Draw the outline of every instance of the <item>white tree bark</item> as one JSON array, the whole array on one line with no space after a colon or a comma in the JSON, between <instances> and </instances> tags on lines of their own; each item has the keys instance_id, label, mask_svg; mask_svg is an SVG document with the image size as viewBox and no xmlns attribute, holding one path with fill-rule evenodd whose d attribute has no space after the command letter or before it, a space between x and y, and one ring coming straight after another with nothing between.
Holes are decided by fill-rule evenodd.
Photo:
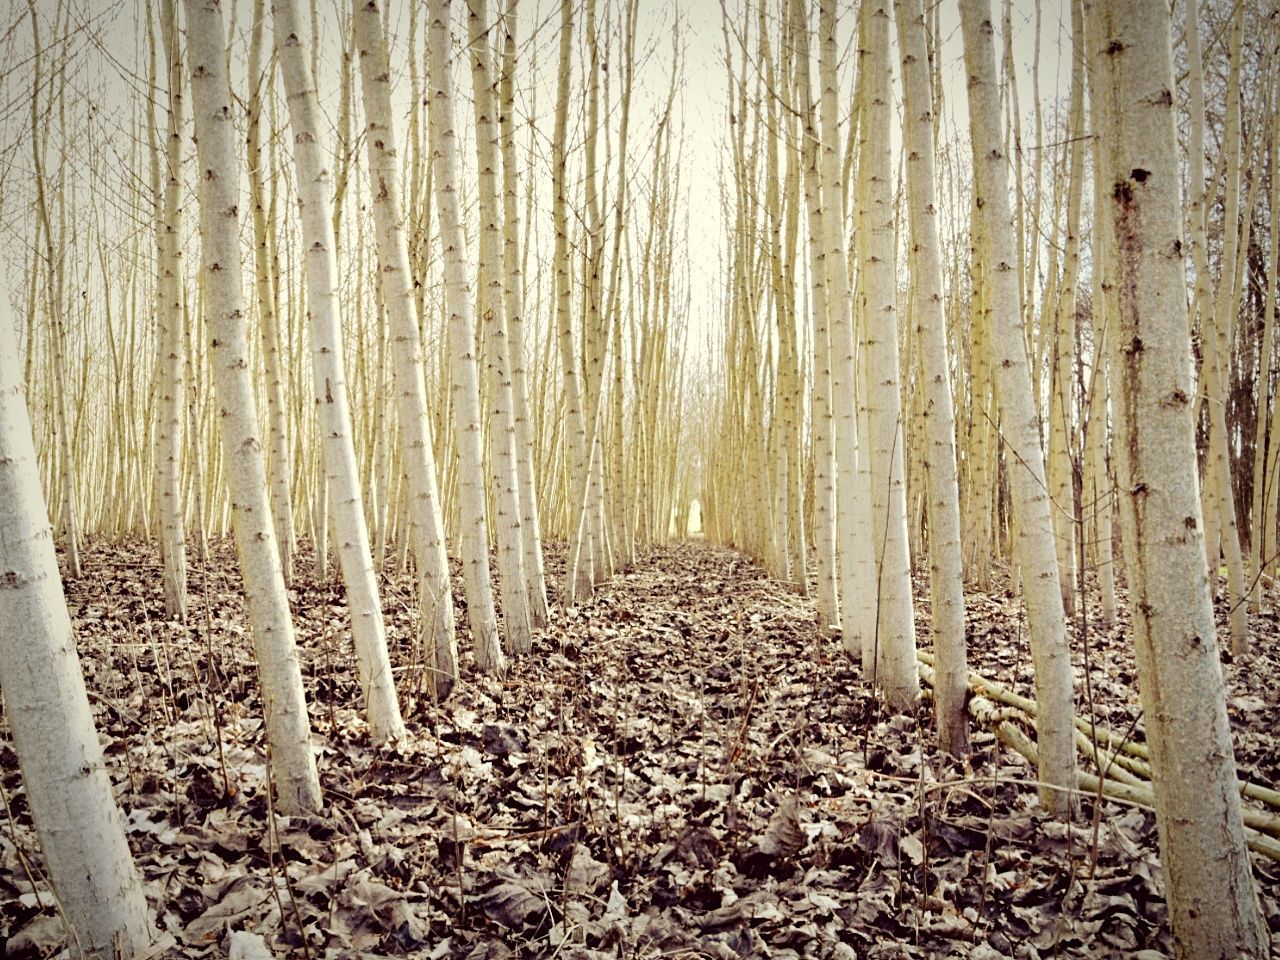
<instances>
[{"instance_id":1,"label":"white tree bark","mask_svg":"<svg viewBox=\"0 0 1280 960\"><path fill-rule=\"evenodd\" d=\"M1182 237L1182 206L1175 127L1170 15L1164 0L1105 0L1093 3L1098 27L1091 41L1109 106L1104 135L1109 161L1104 176L1114 238L1118 315L1112 353L1122 392L1117 411L1116 452L1139 681L1152 763L1158 830L1177 957L1188 959L1262 958L1268 954L1267 934L1259 914L1242 827L1240 803L1204 552L1192 413L1194 402Z\"/></svg>"},{"instance_id":2,"label":"white tree bark","mask_svg":"<svg viewBox=\"0 0 1280 960\"><path fill-rule=\"evenodd\" d=\"M844 203L838 151L837 53L835 0L821 0L819 27L820 124L819 167L822 200L823 262L826 273L833 413L835 421L836 488L839 601L843 642L849 653L862 658L865 677L876 682L876 579L869 480L865 462L865 437L860 435L855 398L857 379L853 294L849 279L844 234Z\"/></svg>"},{"instance_id":3,"label":"white tree bark","mask_svg":"<svg viewBox=\"0 0 1280 960\"><path fill-rule=\"evenodd\" d=\"M455 123L453 79L450 70L452 45L449 0L430 0L428 10L429 142L435 168L435 192L441 232L451 359L450 367L453 421L458 460L458 483L461 512L461 547L469 621L479 667L487 672L498 673L505 671L505 658L498 638L488 552L488 524L485 497L476 341L459 198L458 158L460 150Z\"/></svg>"},{"instance_id":4,"label":"white tree bark","mask_svg":"<svg viewBox=\"0 0 1280 960\"><path fill-rule=\"evenodd\" d=\"M286 590L269 503L265 464L260 440L250 364L238 221L240 192L226 59L225 31L219 0L185 0L191 89L199 165L202 272L212 371L217 392L225 470L230 490L232 524L239 557L264 704L265 721L280 812L289 815L313 812L321 807L320 787L310 740L310 728Z\"/></svg>"},{"instance_id":5,"label":"white tree bark","mask_svg":"<svg viewBox=\"0 0 1280 960\"><path fill-rule=\"evenodd\" d=\"M437 699L445 698L458 677L454 613L432 437L427 411L423 357L400 191L400 171L391 106L389 63L378 0L352 0L353 31L359 49L373 209L382 287L393 340L392 352L399 418L404 437L402 456L412 506L409 514L414 553L419 567L421 636L428 659L428 687Z\"/></svg>"},{"instance_id":6,"label":"white tree bark","mask_svg":"<svg viewBox=\"0 0 1280 960\"><path fill-rule=\"evenodd\" d=\"M943 300L943 281L937 221L936 177L933 132L934 115L922 0L897 0L896 12L904 95L904 141L906 150L911 261L915 291L915 327L923 374L926 464L932 628L936 657L934 695L939 737L942 748L955 755L967 754L968 742L966 704L968 677L965 642L963 575L955 443L955 426Z\"/></svg>"},{"instance_id":7,"label":"white tree bark","mask_svg":"<svg viewBox=\"0 0 1280 960\"><path fill-rule=\"evenodd\" d=\"M1008 188L1008 173L1000 135L999 89L996 78L989 0L959 0L968 80L970 127L975 169L975 190L989 252L986 285L989 296L983 307L990 315L992 365L1004 439L1009 451L1009 474L1016 544L1015 555L1021 574L1029 627L1038 706L1037 729L1041 802L1051 811L1064 812L1072 806L1070 792L1076 782L1072 675L1039 424L1022 329Z\"/></svg>"},{"instance_id":8,"label":"white tree bark","mask_svg":"<svg viewBox=\"0 0 1280 960\"><path fill-rule=\"evenodd\" d=\"M1078 431L1075 414L1076 346L1076 316L1084 158L1084 55L1081 47L1082 15L1076 0L1071 0L1072 64L1068 135L1071 142L1068 146L1069 162L1066 190L1066 222L1061 283L1053 300L1053 319L1051 331L1049 445L1047 466L1058 555L1060 581L1065 613L1070 617L1076 610L1076 510L1073 476L1074 439Z\"/></svg>"},{"instance_id":9,"label":"white tree bark","mask_svg":"<svg viewBox=\"0 0 1280 960\"><path fill-rule=\"evenodd\" d=\"M480 223L478 277L479 292L478 305L484 325L484 358L489 376L489 399L491 406L489 448L497 514L495 519L504 633L508 653L527 654L532 646L528 593L524 567L524 543L521 525L521 502L517 467L516 432L504 290L502 217L498 193L499 129L494 117L495 103L490 82L487 3L483 0L467 0L468 35L476 129Z\"/></svg>"},{"instance_id":10,"label":"white tree bark","mask_svg":"<svg viewBox=\"0 0 1280 960\"><path fill-rule=\"evenodd\" d=\"M82 956L105 960L142 954L152 941L152 925L141 882L135 869L93 721L60 579L47 509L44 502L5 285L0 286L0 690L48 874Z\"/></svg>"},{"instance_id":11,"label":"white tree bark","mask_svg":"<svg viewBox=\"0 0 1280 960\"><path fill-rule=\"evenodd\" d=\"M841 612L839 606L837 544L837 470L834 448L831 345L828 299L829 289L822 251L824 231L815 112L810 77L809 29L803 0L792 0L793 31L797 44L795 71L797 105L803 117L803 141L801 149L802 190L807 218L810 287L810 307L813 317L813 378L812 407L814 511L813 535L815 546L816 603L819 630L824 633L841 628Z\"/></svg>"},{"instance_id":12,"label":"white tree bark","mask_svg":"<svg viewBox=\"0 0 1280 960\"><path fill-rule=\"evenodd\" d=\"M250 195L255 253L255 280L265 377L265 389L269 427L270 451L268 470L271 489L271 507L286 585L291 583L296 536L291 497L291 463L285 383L287 357L282 361L275 254L277 237L274 219L275 193L268 212L265 197L268 174L268 156L261 146L262 94L273 87L274 62L263 68L265 0L254 0L249 60L247 143Z\"/></svg>"},{"instance_id":13,"label":"white tree bark","mask_svg":"<svg viewBox=\"0 0 1280 960\"><path fill-rule=\"evenodd\" d=\"M353 440L338 303L339 282L333 212L333 189L324 149L320 108L296 0L272 0L272 23L289 112L306 269L307 308L311 323L313 376L334 536L345 586L360 677L372 739L377 743L402 737L405 733L392 673Z\"/></svg>"},{"instance_id":14,"label":"white tree bark","mask_svg":"<svg viewBox=\"0 0 1280 960\"><path fill-rule=\"evenodd\" d=\"M1204 354L1201 372L1208 409L1209 443L1204 486L1207 552L1212 585L1216 588L1219 553L1226 562L1233 652L1241 656L1249 651L1248 616L1242 557L1232 482L1226 409L1229 388L1230 332L1238 305L1235 284L1239 250L1240 168L1241 133L1240 102L1241 55L1244 6L1231 13L1230 58L1222 150L1225 155L1224 219L1222 261L1216 299L1212 293L1205 235L1210 200L1203 172L1205 110L1199 36L1188 31L1190 118L1191 247L1196 270L1195 307L1200 311ZM1198 24L1197 3L1188 3L1188 22Z\"/></svg>"},{"instance_id":15,"label":"white tree bark","mask_svg":"<svg viewBox=\"0 0 1280 960\"><path fill-rule=\"evenodd\" d=\"M187 573L181 472L183 441L182 416L185 392L181 289L181 214L182 110L181 69L176 22L177 10L175 3L161 3L161 19L169 113L164 156L165 182L161 220L157 225L157 318L156 499L159 518L166 617L186 620Z\"/></svg>"},{"instance_id":16,"label":"white tree bark","mask_svg":"<svg viewBox=\"0 0 1280 960\"><path fill-rule=\"evenodd\" d=\"M869 432L862 450L869 459L874 540L870 546L876 561L875 677L891 710L912 711L919 700L919 692L907 523L904 441L899 383L898 325L896 303L894 206L892 201L890 143L891 75L888 57L891 15L885 0L866 0L861 10L865 26L863 47L860 51L863 113L858 167L864 200L858 246L863 310L860 344L861 361L865 370L865 405Z\"/></svg>"},{"instance_id":17,"label":"white tree bark","mask_svg":"<svg viewBox=\"0 0 1280 960\"><path fill-rule=\"evenodd\" d=\"M46 277L44 300L50 326L50 345L53 387L53 428L56 434L61 492L60 519L65 539L65 553L68 576L78 580L82 574L80 551L80 510L77 500L77 482L68 403L65 333L65 259L57 254L50 210L42 145L46 139L40 132L42 73L42 46L38 28L39 20L37 8L33 3L31 9L34 49L31 107L31 142L37 215L42 223ZM62 241L66 240L65 217L61 217L63 229ZM59 181L59 189L65 185L65 175Z\"/></svg>"},{"instance_id":18,"label":"white tree bark","mask_svg":"<svg viewBox=\"0 0 1280 960\"><path fill-rule=\"evenodd\" d=\"M573 0L561 0L559 63L552 149L554 260L557 338L561 362L565 405L566 430L569 441L565 452L570 466L569 489L576 489L586 468L578 465L589 463L587 431L579 348L574 330L572 303L573 272L568 231L566 168L567 124L571 74L570 70L573 26ZM565 588L566 602L571 605L591 598L594 590L591 549L577 529L581 525L586 530L585 537L589 541L589 528L576 513L581 505L575 495L570 501L569 514L571 551Z\"/></svg>"},{"instance_id":19,"label":"white tree bark","mask_svg":"<svg viewBox=\"0 0 1280 960\"><path fill-rule=\"evenodd\" d=\"M545 627L549 620L541 530L535 474L534 436L529 401L525 331L523 275L515 130L515 89L517 0L509 0L502 16L503 44L502 70L499 83L505 229L503 246L505 306L509 341L518 478L520 486L520 516L531 627L536 630Z\"/></svg>"}]
</instances>

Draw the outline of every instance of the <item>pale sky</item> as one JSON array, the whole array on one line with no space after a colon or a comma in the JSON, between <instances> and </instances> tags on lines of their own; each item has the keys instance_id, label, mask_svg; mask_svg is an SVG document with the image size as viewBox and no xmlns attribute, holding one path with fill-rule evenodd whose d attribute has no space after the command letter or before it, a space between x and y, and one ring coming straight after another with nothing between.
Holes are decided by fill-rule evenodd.
<instances>
[{"instance_id":1,"label":"pale sky","mask_svg":"<svg viewBox=\"0 0 1280 960\"><path fill-rule=\"evenodd\" d=\"M681 262L687 266L694 348L706 340L704 330L720 322L724 229L718 184L728 128L720 0L642 0L637 52L640 57L633 105L632 154L637 173L648 176L648 138L667 91L671 66L671 23L679 11L685 70L677 107L683 136L681 177L687 201L688 239ZM78 51L73 82L85 99L71 105L66 122L83 156L92 144L119 193L135 176L146 180L147 154L134 149L133 132L143 120L137 94L145 88L145 38L142 0L71 0L75 27L72 48ZM10 272L21 269L22 244L13 243L19 234L29 234L28 208L30 157L26 114L31 78L30 25L25 2L10 0L5 25L4 71L0 76L0 169L12 169L5 175L2 246ZM558 30L558 0L524 0L520 7L522 109L527 115L532 106L543 149L552 127ZM1066 95L1069 78L1069 8L1065 0L1042 0L1040 93L1046 105ZM963 132L966 118L958 13L954 0L943 0L942 16L944 84L947 90L946 117ZM319 0L322 73L320 87L329 117L337 116L336 70L340 55L338 13L343 0ZM1012 14L1021 103L1026 114L1032 102L1030 73L1034 47L1035 4L1028 0L1014 0ZM251 0L223 0L238 29L233 34L233 84L242 92ZM404 107L398 118L402 137L409 105L403 45L393 46L392 61ZM388 0L387 9L394 36L403 41L408 21L406 0ZM850 54L855 10L851 3L840 4L841 53ZM53 39L54 0L37 0L46 45ZM75 194L82 204L88 197L83 161L68 171ZM469 77L458 74L459 113L468 113ZM853 72L847 60L842 75L842 96L852 100ZM743 21L742 0L725 0L732 21ZM536 169L540 192L550 190L545 158ZM86 103L91 100L102 121L90 127L84 122ZM571 136L581 136L581 109L571 112ZM540 253L549 256L549 225L544 223ZM114 196L105 196L99 215L109 219ZM466 28L458 18L454 32L460 36ZM465 5L453 0L458 14Z\"/></svg>"}]
</instances>

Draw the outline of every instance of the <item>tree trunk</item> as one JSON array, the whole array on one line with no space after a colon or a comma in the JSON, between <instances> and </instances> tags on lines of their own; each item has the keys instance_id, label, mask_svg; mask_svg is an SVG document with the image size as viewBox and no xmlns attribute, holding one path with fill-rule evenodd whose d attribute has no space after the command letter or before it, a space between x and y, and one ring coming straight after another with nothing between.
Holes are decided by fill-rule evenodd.
<instances>
[{"instance_id":1,"label":"tree trunk","mask_svg":"<svg viewBox=\"0 0 1280 960\"><path fill-rule=\"evenodd\" d=\"M461 550L469 620L478 666L488 673L504 672L505 658L498 638L488 552L488 523L485 497L478 373L475 352L476 339L459 199L458 156L460 150L455 122L453 80L450 68L452 46L448 0L430 0L428 11L429 138L435 170L435 190L444 255L445 291L451 358L450 368L453 422L458 463L461 516Z\"/></svg>"},{"instance_id":2,"label":"tree trunk","mask_svg":"<svg viewBox=\"0 0 1280 960\"><path fill-rule=\"evenodd\" d=\"M858 173L863 201L859 206L862 228L858 231L859 274L863 306L859 348L865 387L859 406L865 408L868 431L860 450L870 465L873 542L868 544L876 559L875 676L890 709L910 713L919 699L907 518L902 417L899 378L898 319L896 306L894 210L891 195L890 121L891 77L888 57L891 13L882 0L869 0L861 9L865 30L860 52L861 122Z\"/></svg>"},{"instance_id":3,"label":"tree trunk","mask_svg":"<svg viewBox=\"0 0 1280 960\"><path fill-rule=\"evenodd\" d=\"M128 846L90 708L60 578L48 514L40 488L39 473L8 306L8 291L0 284L0 527L5 533L0 539L0 688L30 807L57 902L84 957L102 960L140 956L151 943L153 930L144 892Z\"/></svg>"},{"instance_id":4,"label":"tree trunk","mask_svg":"<svg viewBox=\"0 0 1280 960\"><path fill-rule=\"evenodd\" d=\"M181 476L183 442L182 415L185 392L181 289L181 211L182 111L181 66L176 23L177 11L175 2L161 3L161 24L166 68L169 116L164 161L166 174L161 221L157 225L157 385L156 426L157 434L155 466L166 617L182 620L186 618L187 580L184 512Z\"/></svg>"},{"instance_id":5,"label":"tree trunk","mask_svg":"<svg viewBox=\"0 0 1280 960\"><path fill-rule=\"evenodd\" d=\"M565 455L570 467L570 489L578 482L579 466L588 460L587 438L579 347L575 333L572 306L573 273L568 230L566 161L568 108L570 96L573 0L561 0L561 18L558 80L552 151L554 254L556 321L564 391L566 428L569 439ZM571 551L565 588L566 603L570 605L590 599L594 591L590 546L585 551L576 530L579 519L576 514L579 504L571 502L569 538Z\"/></svg>"},{"instance_id":6,"label":"tree trunk","mask_svg":"<svg viewBox=\"0 0 1280 960\"><path fill-rule=\"evenodd\" d=\"M932 98L929 80L924 17L921 0L896 0L897 36L901 53L904 100L904 137L907 165L911 266L915 289L915 325L923 376L927 496L932 627L936 658L934 695L940 745L958 757L968 752L966 700L968 680L965 641L963 570L960 537L959 494L956 472L955 427L944 311L940 244L938 234Z\"/></svg>"},{"instance_id":7,"label":"tree trunk","mask_svg":"<svg viewBox=\"0 0 1280 960\"><path fill-rule=\"evenodd\" d=\"M199 167L202 262L211 365L220 405L220 428L231 497L232 523L240 562L264 705L266 729L280 811L288 816L319 811L321 798L298 656L271 513L250 368L237 212L240 203L239 172L235 159L224 25L219 0L185 0L193 110L195 117Z\"/></svg>"},{"instance_id":8,"label":"tree trunk","mask_svg":"<svg viewBox=\"0 0 1280 960\"><path fill-rule=\"evenodd\" d=\"M323 459L338 557L346 589L354 643L371 736L376 744L402 737L405 731L390 665L383 618L363 504L363 497L353 442L338 302L339 284L330 177L322 148L322 124L314 78L308 64L296 0L272 0L272 22L293 134L293 154L306 264L306 300L312 335L313 384L323 442Z\"/></svg>"},{"instance_id":9,"label":"tree trunk","mask_svg":"<svg viewBox=\"0 0 1280 960\"><path fill-rule=\"evenodd\" d=\"M277 295L273 266L277 241L274 215L265 206L267 156L261 145L262 91L272 89L273 66L262 67L265 0L254 0L254 15L250 45L247 143L250 193L255 251L255 279L265 376L265 390L268 412L270 452L268 467L271 492L271 507L286 585L291 583L296 537L290 486L291 464L288 435L287 411Z\"/></svg>"},{"instance_id":10,"label":"tree trunk","mask_svg":"<svg viewBox=\"0 0 1280 960\"><path fill-rule=\"evenodd\" d=\"M429 689L438 700L446 697L458 677L454 611L431 431L427 413L424 364L400 192L400 173L391 105L389 66L381 13L376 0L352 0L353 27L360 54L373 211L375 221L382 288L394 343L392 352L400 426L403 433L403 468L409 484L411 537L419 572L421 637L428 660L427 675Z\"/></svg>"},{"instance_id":11,"label":"tree trunk","mask_svg":"<svg viewBox=\"0 0 1280 960\"><path fill-rule=\"evenodd\" d=\"M499 572L506 651L515 654L528 653L532 646L528 593L525 573L513 395L503 281L501 212L498 193L499 129L494 116L495 101L491 91L486 0L467 0L467 13L479 180L479 216L478 306L484 325L484 357L488 371L491 418L489 442L490 470L494 483Z\"/></svg>"},{"instance_id":12,"label":"tree trunk","mask_svg":"<svg viewBox=\"0 0 1280 960\"><path fill-rule=\"evenodd\" d=\"M840 593L841 629L845 647L851 654L862 658L864 675L874 684L876 677L876 583L869 481L865 460L867 454L866 433L860 431L855 400L857 377L853 300L845 249L844 205L837 151L838 130L837 117L836 13L834 0L822 0L819 24L820 129L818 174L821 186L823 267L826 273L833 412L836 427L834 439L836 471L838 570Z\"/></svg>"},{"instance_id":13,"label":"tree trunk","mask_svg":"<svg viewBox=\"0 0 1280 960\"><path fill-rule=\"evenodd\" d=\"M969 96L970 129L976 174L974 187L988 249L984 310L989 311L994 377L1004 439L1010 455L1009 475L1017 545L1014 551L1024 589L1035 674L1039 768L1041 802L1051 811L1061 814L1073 809L1072 794L1076 779L1071 666L1037 412L1024 345L1009 202L1006 162L999 134L999 93L996 83L989 0L960 0Z\"/></svg>"},{"instance_id":14,"label":"tree trunk","mask_svg":"<svg viewBox=\"0 0 1280 960\"><path fill-rule=\"evenodd\" d=\"M529 403L525 330L523 278L515 130L515 89L517 0L509 0L502 16L503 42L502 70L499 85L501 106L499 119L502 141L503 193L505 226L503 248L505 305L508 331L518 476L520 488L520 516L531 627L536 630L546 627L549 618L535 469L534 436Z\"/></svg>"},{"instance_id":15,"label":"tree trunk","mask_svg":"<svg viewBox=\"0 0 1280 960\"><path fill-rule=\"evenodd\" d=\"M1095 3L1098 27L1091 42L1108 105L1104 126L1108 162L1104 171L1117 263L1118 315L1113 354L1123 396L1116 408L1118 471L1140 685L1151 757L1159 836L1177 957L1200 960L1266 956L1267 951L1246 849L1201 531L1192 412L1194 402L1182 251L1182 208L1175 129L1170 15L1164 0L1105 0Z\"/></svg>"}]
</instances>

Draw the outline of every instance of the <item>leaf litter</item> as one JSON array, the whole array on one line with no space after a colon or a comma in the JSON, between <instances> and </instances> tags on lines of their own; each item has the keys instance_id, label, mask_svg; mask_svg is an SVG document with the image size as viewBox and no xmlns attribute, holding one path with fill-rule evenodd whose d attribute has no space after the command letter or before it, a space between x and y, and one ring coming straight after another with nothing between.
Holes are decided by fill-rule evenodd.
<instances>
[{"instance_id":1,"label":"leaf litter","mask_svg":"<svg viewBox=\"0 0 1280 960\"><path fill-rule=\"evenodd\" d=\"M916 716L884 716L836 639L816 634L812 606L731 551L694 543L653 550L577 608L560 607L561 554L547 557L554 623L502 680L476 673L463 616L458 617L463 678L447 704L435 706L421 687L413 576L388 570L382 584L388 635L411 738L393 748L373 749L363 720L342 591L335 579L316 583L304 549L291 595L326 806L317 817L282 817L268 804L261 708L234 554L226 542L191 563L189 622L166 622L156 564L146 544L90 545L85 578L67 588L88 687L135 855L173 957L641 958L1164 957L1172 954L1152 813L1087 797L1074 824L1059 823L1036 810L1033 771L978 727L965 763L938 753L926 702ZM13 958L55 957L66 947L5 726L0 725L0 781L9 810L0 837L0 951ZM1280 645L1274 609L1252 619L1257 652L1248 663L1224 663L1241 776L1271 785L1280 780ZM1142 731L1127 621L1103 631L1090 607L1088 642L1092 704L1084 696L1085 645L1076 633L1078 711L1118 730ZM998 589L967 599L972 668L1024 692L1031 689L1025 618L1016 599ZM1254 857L1264 914L1280 947L1280 869ZM928 584L917 581L920 643L928 643Z\"/></svg>"}]
</instances>

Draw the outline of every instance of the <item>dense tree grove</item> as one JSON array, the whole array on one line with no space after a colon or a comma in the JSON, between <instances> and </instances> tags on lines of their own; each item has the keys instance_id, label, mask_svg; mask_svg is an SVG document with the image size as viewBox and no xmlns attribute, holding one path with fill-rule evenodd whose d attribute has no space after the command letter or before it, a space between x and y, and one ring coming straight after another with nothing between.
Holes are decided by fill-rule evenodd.
<instances>
[{"instance_id":1,"label":"dense tree grove","mask_svg":"<svg viewBox=\"0 0 1280 960\"><path fill-rule=\"evenodd\" d=\"M355 0L343 3L35 0L9 6L0 81L0 616L0 749L20 767L24 798L0 844L0 864L24 871L0 930L33 951L36 915L61 916L57 943L82 957L208 956L170 917L137 853L131 751L94 732L118 706L82 638L99 627L66 599L105 582L100 551L140 552L147 639L128 648L168 681L189 664L223 779L218 806L243 802L227 768L225 722L258 712L267 853L281 951L333 946L296 900L277 818L370 845L325 779L326 753L357 740L454 811L431 828L457 873L458 930L466 925L465 866L491 827L463 821L442 764L430 777L421 750L470 715L473 691L515 704L532 668L561 670L646 615L612 606L613 590L650 572L697 585L671 558L731 550L776 585L779 611L804 611L783 660L814 658L824 683L856 687L872 720L915 737L921 812L926 788L977 784L999 748L1025 758L1028 791L1049 823L1092 823L1095 868L1101 827L1127 806L1154 811L1167 920L1160 947L1184 958L1268 957L1279 936L1280 793L1264 782L1276 759L1237 770L1240 711L1280 712L1237 685L1249 671L1271 684L1280 551L1280 413L1275 328L1280 280L1280 11L1268 0L942 0L685 0ZM823 841L817 795L780 801L742 875ZM563 859L563 902L543 950L618 951L628 935L572 927L568 891L593 861L584 840ZM996 602L1016 621L1012 688L972 669L976 621ZM1129 729L1100 722L1101 637L1131 658ZM592 684L512 722L524 737L546 714L587 772L596 745L564 718ZM212 634L247 635L255 698L234 700ZM741 625L712 619L700 633L673 629L665 661L682 671ZM624 840L609 840L605 914L620 924L635 890ZM208 594L223 543L236 610L225 615ZM266 941L225 921L231 957L270 955ZM738 761L762 684L738 687L742 720L728 762ZM773 740L802 756L803 717ZM544 785L541 844L559 829ZM849 956L814 933L806 956ZM157 654L155 629L188 641ZM858 771L874 773L866 726Z\"/></svg>"}]
</instances>

